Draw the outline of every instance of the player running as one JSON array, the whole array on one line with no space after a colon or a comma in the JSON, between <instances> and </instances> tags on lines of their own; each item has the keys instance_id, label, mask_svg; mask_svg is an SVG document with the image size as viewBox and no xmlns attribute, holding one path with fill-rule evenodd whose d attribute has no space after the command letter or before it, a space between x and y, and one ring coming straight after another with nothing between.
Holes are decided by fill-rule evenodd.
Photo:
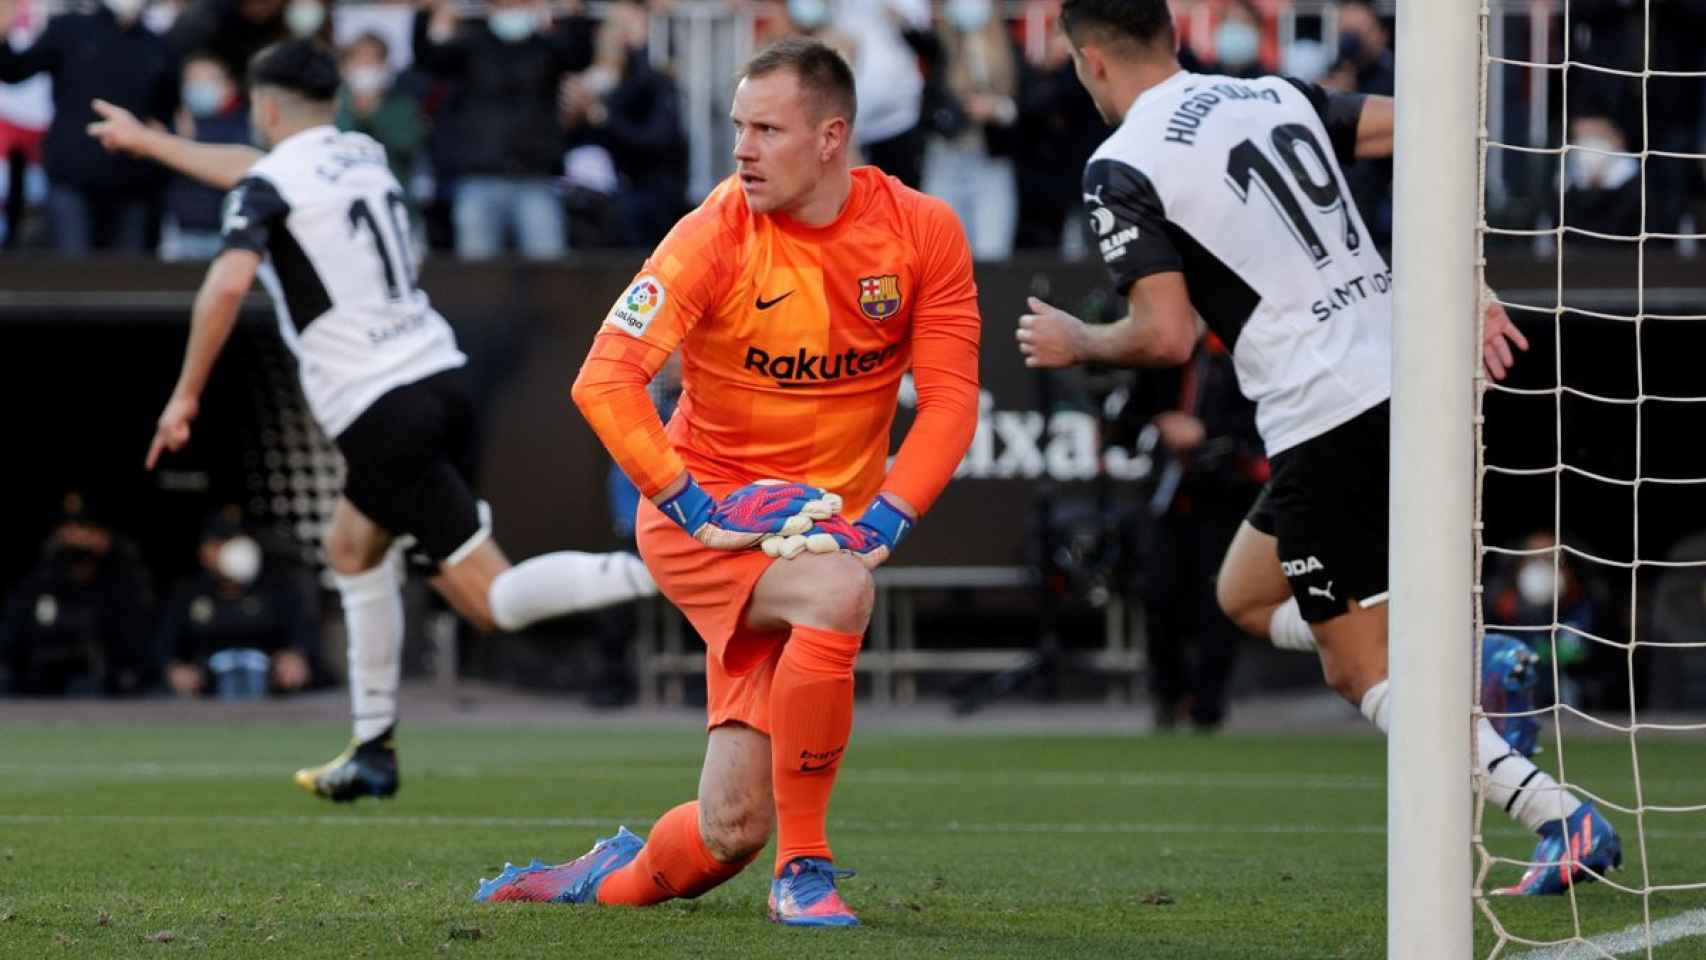
<instances>
[{"instance_id":1,"label":"player running","mask_svg":"<svg viewBox=\"0 0 1706 960\"><path fill-rule=\"evenodd\" d=\"M852 72L837 53L817 41L790 38L764 49L747 64L732 103L737 171L671 231L609 313L574 387L574 400L641 493L639 549L664 594L683 611L707 644L708 742L697 798L664 813L644 842L624 828L575 861L552 867L537 861L480 884L475 899L643 905L703 894L740 872L778 832L769 917L793 926L851 926L858 920L836 891L839 870L826 838L826 810L852 728L855 661L874 601L871 569L882 563L944 488L972 439L977 417L979 316L967 240L950 208L867 166L850 170L847 153L855 107ZM789 478L792 498L839 490L856 521L820 522L813 535L845 549L782 561L750 546L758 537L729 534L719 516L741 514L764 477ZM645 384L680 344L685 391L667 429L646 399ZM886 461L900 382L910 368L916 383L919 413L890 469Z\"/></svg>"},{"instance_id":2,"label":"player running","mask_svg":"<svg viewBox=\"0 0 1706 960\"><path fill-rule=\"evenodd\" d=\"M88 129L107 148L144 156L231 192L225 202L222 252L214 259L196 299L183 367L147 454L146 467L187 444L205 384L257 273L273 298L282 338L298 360L301 384L314 418L343 454L347 478L324 543L345 613L355 737L349 749L329 763L296 773L298 786L334 801L395 794L399 784L394 740L404 621L394 535L409 534L438 568L431 583L459 613L482 630L516 630L543 619L655 594L655 587L639 559L627 554L550 553L512 567L491 537L489 512L471 491L475 418L459 348L450 327L416 284L405 201L380 145L365 135L339 132L333 125L339 77L332 55L310 41L290 41L257 53L249 68L253 124L268 153L247 146L203 145L148 128L120 108L96 101L102 119Z\"/></svg>"},{"instance_id":3,"label":"player running","mask_svg":"<svg viewBox=\"0 0 1706 960\"><path fill-rule=\"evenodd\" d=\"M1084 198L1104 262L1130 308L1126 319L1094 327L1034 298L1015 335L1028 366L1050 368L1076 364L1175 365L1186 361L1198 336L1197 315L1231 348L1242 391L1257 404L1257 423L1272 465L1272 478L1230 545L1218 577L1218 596L1225 613L1245 630L1290 648L1318 648L1327 684L1387 732L1387 540L1392 276L1347 191L1340 163L1393 152L1393 103L1389 98L1328 93L1315 85L1277 77L1248 80L1188 73L1177 62L1174 28L1165 0L1064 0L1060 16L1081 81L1115 131L1092 156L1083 177ZM1483 718L1476 732L1492 801L1541 838L1532 867L1511 893L1557 893L1620 864L1620 840L1607 820L1528 761ZM1483 350L1488 372L1500 379L1526 341L1502 310L1489 313Z\"/></svg>"}]
</instances>

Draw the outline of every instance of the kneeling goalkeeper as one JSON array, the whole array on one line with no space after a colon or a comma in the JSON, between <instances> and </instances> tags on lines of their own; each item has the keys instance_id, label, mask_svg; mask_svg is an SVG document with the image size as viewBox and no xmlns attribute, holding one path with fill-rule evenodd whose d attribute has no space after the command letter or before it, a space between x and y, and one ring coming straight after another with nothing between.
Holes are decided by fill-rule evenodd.
<instances>
[{"instance_id":1,"label":"kneeling goalkeeper","mask_svg":"<svg viewBox=\"0 0 1706 960\"><path fill-rule=\"evenodd\" d=\"M640 553L662 591L687 616L707 645L708 743L697 799L665 812L644 842L624 829L570 864L512 869L481 886L477 899L645 905L702 894L740 872L778 832L769 918L793 926L851 926L858 921L835 889L838 875L824 829L828 803L852 727L855 660L871 613L874 570L945 487L970 442L977 418L979 317L964 230L946 206L867 166L850 170L847 153L855 107L852 75L838 53L815 41L791 38L763 50L748 63L733 102L737 171L671 231L609 313L574 387L574 401L643 495L637 525ZM647 398L644 386L679 345L685 386L678 411L665 429ZM910 369L918 395L918 416L890 469L886 458L901 379ZM803 534L841 549L780 561L756 547L766 535ZM825 490L841 494L852 522L827 515Z\"/></svg>"}]
</instances>

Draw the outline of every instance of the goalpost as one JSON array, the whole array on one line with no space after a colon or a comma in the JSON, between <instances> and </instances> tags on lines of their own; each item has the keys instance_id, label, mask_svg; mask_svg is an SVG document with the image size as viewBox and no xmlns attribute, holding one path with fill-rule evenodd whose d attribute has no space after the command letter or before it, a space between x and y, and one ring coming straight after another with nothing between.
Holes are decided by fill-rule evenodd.
<instances>
[{"instance_id":1,"label":"goalpost","mask_svg":"<svg viewBox=\"0 0 1706 960\"><path fill-rule=\"evenodd\" d=\"M1639 612L1658 600L1659 589L1639 576L1706 566L1706 560L1642 542L1642 500L1706 487L1698 468L1681 475L1658 462L1643 442L1643 426L1671 408L1700 409L1702 391L1675 386L1648 364L1668 326L1706 321L1706 312L1676 312L1650 299L1651 242L1692 250L1706 235L1686 219L1672 229L1653 219L1677 198L1650 192L1654 166L1706 161L1698 143L1676 148L1649 112L1652 81L1706 83L1706 72L1655 60L1654 0L1635 0L1623 9L1643 27L1634 62L1610 65L1574 51L1572 0L1529 4L1531 50L1526 59L1495 47L1504 10L1495 0L1400 0L1393 266L1395 279L1391 468L1390 645L1392 724L1388 756L1388 957L1409 960L1471 957L1477 920L1485 923L1492 958L1648 956L1669 941L1706 934L1706 909L1656 920L1655 895L1706 892L1706 882L1658 883L1646 857L1656 815L1706 813L1706 804L1660 804L1642 779L1641 733L1706 730L1706 725L1643 720L1637 700L1636 654L1706 647L1692 636L1654 636ZM1596 878L1603 887L1639 900L1639 922L1623 931L1588 937L1574 886L1555 904L1570 926L1561 939L1539 939L1511 927L1490 897L1493 871L1521 871L1527 860L1494 854L1482 833L1487 783L1474 750L1482 643L1488 629L1523 635L1550 649L1553 687L1558 690L1562 638L1614 649L1627 668L1627 720L1598 718L1558 696L1527 712L1544 722L1545 768L1561 785L1613 817L1624 837L1625 874ZM1488 236L1549 245L1556 289L1497 300L1530 333L1550 331L1550 382L1524 387L1482 379L1480 345L1486 293L1484 247ZM1575 157L1620 162L1639 179L1640 225L1616 235L1592 223L1567 223L1565 193ZM1483 562L1498 559L1549 558L1553 569L1550 624L1485 624L1483 620ZM1485 538L1483 485L1526 478L1551 486L1551 546L1514 545ZM1629 495L1628 556L1590 552L1567 540L1562 503L1565 478ZM1566 300L1564 247L1569 239L1595 239L1633 259L1629 306L1597 310ZM1633 338L1631 382L1626 391L1577 385L1563 363L1566 334L1587 320L1624 326ZM1566 561L1592 564L1627 579L1628 619L1600 637L1561 618L1560 571ZM1627 84L1640 122L1623 148L1570 142L1572 75L1576 85L1608 78ZM1619 804L1602 785L1572 781L1565 768L1566 719L1627 739L1633 800ZM1502 410L1524 398L1551 402L1555 440L1549 463L1518 463L1483 442L1488 397ZM1549 211L1540 224L1491 224L1486 203L1488 163L1524 154L1551 168L1540 194ZM1566 403L1628 411L1633 423L1632 471L1595 469L1580 444L1566 452ZM1489 72L1507 69L1523 73L1538 93L1528 136L1490 137L1487 115L1501 113ZM1547 53L1556 14L1562 14L1561 57ZM1596 343L1584 329L1575 335L1581 352ZM1544 93L1556 81L1556 109Z\"/></svg>"},{"instance_id":2,"label":"goalpost","mask_svg":"<svg viewBox=\"0 0 1706 960\"><path fill-rule=\"evenodd\" d=\"M1389 673L1392 678L1392 721L1388 751L1388 957L1394 960L1458 960L1472 953L1471 750L1473 588L1474 376L1477 360L1480 261L1478 240L1482 6L1479 0L1407 0L1398 4L1397 112L1394 213L1394 272L1395 280L1391 468Z\"/></svg>"}]
</instances>

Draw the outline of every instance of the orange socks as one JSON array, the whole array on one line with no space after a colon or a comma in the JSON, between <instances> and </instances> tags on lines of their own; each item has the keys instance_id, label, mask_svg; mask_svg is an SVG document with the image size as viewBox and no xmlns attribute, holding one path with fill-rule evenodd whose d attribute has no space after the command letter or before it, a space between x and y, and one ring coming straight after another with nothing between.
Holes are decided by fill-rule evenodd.
<instances>
[{"instance_id":1,"label":"orange socks","mask_svg":"<svg viewBox=\"0 0 1706 960\"><path fill-rule=\"evenodd\" d=\"M778 661L770 694L771 760L778 828L776 871L798 857L831 857L824 828L836 774L850 735L853 717L854 665L863 637L804 627L794 627ZM635 861L607 876L598 889L599 904L645 906L676 898L695 898L739 873L751 860L725 864L714 859L699 832L697 801L671 808L655 825Z\"/></svg>"},{"instance_id":2,"label":"orange socks","mask_svg":"<svg viewBox=\"0 0 1706 960\"><path fill-rule=\"evenodd\" d=\"M698 823L698 805L696 801L682 804L668 811L653 827L642 849L633 862L609 875L598 887L597 901L605 905L647 906L677 897L690 899L702 895L739 873L753 858L734 863L722 863L713 857L701 838Z\"/></svg>"},{"instance_id":3,"label":"orange socks","mask_svg":"<svg viewBox=\"0 0 1706 960\"><path fill-rule=\"evenodd\" d=\"M854 665L863 637L796 625L791 632L775 671L770 701L772 775L778 822L776 871L798 857L831 857L826 835L826 815L838 768L849 739L853 719Z\"/></svg>"}]
</instances>

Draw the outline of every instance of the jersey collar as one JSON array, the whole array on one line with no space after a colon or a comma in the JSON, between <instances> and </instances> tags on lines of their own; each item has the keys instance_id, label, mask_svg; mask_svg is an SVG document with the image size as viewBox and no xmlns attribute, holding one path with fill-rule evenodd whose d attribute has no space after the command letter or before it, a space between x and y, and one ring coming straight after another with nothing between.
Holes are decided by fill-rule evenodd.
<instances>
[{"instance_id":1,"label":"jersey collar","mask_svg":"<svg viewBox=\"0 0 1706 960\"><path fill-rule=\"evenodd\" d=\"M1144 91L1135 99L1126 112L1125 118L1129 118L1148 102L1164 97L1187 84L1197 76L1188 70L1181 69L1168 78Z\"/></svg>"},{"instance_id":2,"label":"jersey collar","mask_svg":"<svg viewBox=\"0 0 1706 960\"><path fill-rule=\"evenodd\" d=\"M335 135L339 132L335 126L330 124L323 124L307 128L289 136L275 144L271 152L279 152L300 142L307 142L323 137Z\"/></svg>"},{"instance_id":3,"label":"jersey collar","mask_svg":"<svg viewBox=\"0 0 1706 960\"><path fill-rule=\"evenodd\" d=\"M805 240L822 241L838 235L847 225L855 220L866 199L868 188L864 173L867 168L861 167L852 169L851 188L847 198L835 219L821 226L811 226L800 222L781 212L769 214L769 218L781 231ZM873 168L870 173L877 173Z\"/></svg>"}]
</instances>

